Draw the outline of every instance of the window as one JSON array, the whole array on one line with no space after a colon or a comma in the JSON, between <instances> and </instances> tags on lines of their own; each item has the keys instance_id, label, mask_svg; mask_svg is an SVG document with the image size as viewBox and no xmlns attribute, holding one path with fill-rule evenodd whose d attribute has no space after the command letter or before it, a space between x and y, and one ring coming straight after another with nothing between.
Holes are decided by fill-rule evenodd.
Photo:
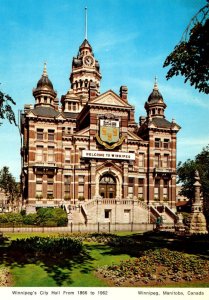
<instances>
[{"instance_id":1,"label":"window","mask_svg":"<svg viewBox=\"0 0 209 300\"><path fill-rule=\"evenodd\" d=\"M154 159L154 167L158 167L156 168L160 167L160 154L158 153L156 153Z\"/></svg>"},{"instance_id":2,"label":"window","mask_svg":"<svg viewBox=\"0 0 209 300\"><path fill-rule=\"evenodd\" d=\"M84 176L83 175L79 175L78 178L78 182L84 184Z\"/></svg>"},{"instance_id":3,"label":"window","mask_svg":"<svg viewBox=\"0 0 209 300\"><path fill-rule=\"evenodd\" d=\"M69 148L65 148L65 160L66 162L70 162L71 158L71 149Z\"/></svg>"},{"instance_id":4,"label":"window","mask_svg":"<svg viewBox=\"0 0 209 300\"><path fill-rule=\"evenodd\" d=\"M164 144L164 148L167 149L169 148L169 139L164 139L164 143L162 144Z\"/></svg>"},{"instance_id":5,"label":"window","mask_svg":"<svg viewBox=\"0 0 209 300\"><path fill-rule=\"evenodd\" d=\"M169 167L169 154L164 154L163 159L163 167L165 168Z\"/></svg>"},{"instance_id":6,"label":"window","mask_svg":"<svg viewBox=\"0 0 209 300\"><path fill-rule=\"evenodd\" d=\"M134 177L130 177L128 178L129 184L129 185L133 185L134 183Z\"/></svg>"},{"instance_id":7,"label":"window","mask_svg":"<svg viewBox=\"0 0 209 300\"><path fill-rule=\"evenodd\" d=\"M154 198L155 200L159 200L160 198L160 180L158 179L155 180L154 194Z\"/></svg>"},{"instance_id":8,"label":"window","mask_svg":"<svg viewBox=\"0 0 209 300\"><path fill-rule=\"evenodd\" d=\"M54 194L54 187L53 189L54 181L54 176L52 175L48 175L47 178L47 198L52 199Z\"/></svg>"},{"instance_id":9,"label":"window","mask_svg":"<svg viewBox=\"0 0 209 300\"><path fill-rule=\"evenodd\" d=\"M168 196L169 186L169 181L166 179L164 179L163 195L163 199L166 200L168 200Z\"/></svg>"},{"instance_id":10,"label":"window","mask_svg":"<svg viewBox=\"0 0 209 300\"><path fill-rule=\"evenodd\" d=\"M128 196L129 198L133 198L134 194L134 177L129 177L128 180Z\"/></svg>"},{"instance_id":11,"label":"window","mask_svg":"<svg viewBox=\"0 0 209 300\"><path fill-rule=\"evenodd\" d=\"M70 175L65 175L64 178L64 196L65 200L70 200L70 182L71 180Z\"/></svg>"},{"instance_id":12,"label":"window","mask_svg":"<svg viewBox=\"0 0 209 300\"><path fill-rule=\"evenodd\" d=\"M48 148L48 162L54 162L54 147L50 146Z\"/></svg>"},{"instance_id":13,"label":"window","mask_svg":"<svg viewBox=\"0 0 209 300\"><path fill-rule=\"evenodd\" d=\"M140 179L139 177L138 182L138 198L142 200L143 198L144 200L144 179Z\"/></svg>"},{"instance_id":14,"label":"window","mask_svg":"<svg viewBox=\"0 0 209 300\"><path fill-rule=\"evenodd\" d=\"M40 198L41 200L42 196L42 188L43 176L38 174L36 176L36 198Z\"/></svg>"},{"instance_id":15,"label":"window","mask_svg":"<svg viewBox=\"0 0 209 300\"><path fill-rule=\"evenodd\" d=\"M132 186L128 186L128 196L129 198L133 198L134 187Z\"/></svg>"},{"instance_id":16,"label":"window","mask_svg":"<svg viewBox=\"0 0 209 300\"><path fill-rule=\"evenodd\" d=\"M83 198L84 196L84 185L83 184L79 184L78 189L78 198Z\"/></svg>"},{"instance_id":17,"label":"window","mask_svg":"<svg viewBox=\"0 0 209 300\"><path fill-rule=\"evenodd\" d=\"M144 167L144 153L139 153L139 167Z\"/></svg>"},{"instance_id":18,"label":"window","mask_svg":"<svg viewBox=\"0 0 209 300\"><path fill-rule=\"evenodd\" d=\"M160 138L155 138L155 148L160 148L161 144Z\"/></svg>"},{"instance_id":19,"label":"window","mask_svg":"<svg viewBox=\"0 0 209 300\"><path fill-rule=\"evenodd\" d=\"M81 163L85 163L85 161L82 155L82 151L86 149L84 148L79 148L79 155L80 161Z\"/></svg>"},{"instance_id":20,"label":"window","mask_svg":"<svg viewBox=\"0 0 209 300\"><path fill-rule=\"evenodd\" d=\"M38 128L36 133L37 137L37 140L43 140L43 131L44 133L43 129Z\"/></svg>"},{"instance_id":21,"label":"window","mask_svg":"<svg viewBox=\"0 0 209 300\"><path fill-rule=\"evenodd\" d=\"M50 141L54 141L54 139L55 131L53 129L49 129L48 132L48 140Z\"/></svg>"},{"instance_id":22,"label":"window","mask_svg":"<svg viewBox=\"0 0 209 300\"><path fill-rule=\"evenodd\" d=\"M73 103L73 111L76 111L76 103Z\"/></svg>"},{"instance_id":23,"label":"window","mask_svg":"<svg viewBox=\"0 0 209 300\"><path fill-rule=\"evenodd\" d=\"M124 216L123 221L126 223L130 223L131 219L131 210L129 209L125 209L124 212Z\"/></svg>"},{"instance_id":24,"label":"window","mask_svg":"<svg viewBox=\"0 0 209 300\"><path fill-rule=\"evenodd\" d=\"M111 217L111 210L109 209L105 209L104 212L104 218L106 219L110 219Z\"/></svg>"},{"instance_id":25,"label":"window","mask_svg":"<svg viewBox=\"0 0 209 300\"><path fill-rule=\"evenodd\" d=\"M78 178L78 184L79 182L78 189L78 197L83 198L84 196L84 176L83 175L79 175Z\"/></svg>"},{"instance_id":26,"label":"window","mask_svg":"<svg viewBox=\"0 0 209 300\"><path fill-rule=\"evenodd\" d=\"M36 161L39 162L43 162L43 146L37 146L36 149Z\"/></svg>"}]
</instances>

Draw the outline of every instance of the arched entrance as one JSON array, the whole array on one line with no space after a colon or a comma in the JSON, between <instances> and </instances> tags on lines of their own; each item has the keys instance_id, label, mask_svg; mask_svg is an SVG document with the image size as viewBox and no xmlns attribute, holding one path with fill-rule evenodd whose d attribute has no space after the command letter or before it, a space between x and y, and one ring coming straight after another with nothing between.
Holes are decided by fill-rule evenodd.
<instances>
[{"instance_id":1,"label":"arched entrance","mask_svg":"<svg viewBox=\"0 0 209 300\"><path fill-rule=\"evenodd\" d=\"M99 194L104 198L115 198L116 196L116 179L110 174L105 174L100 178L99 185Z\"/></svg>"}]
</instances>

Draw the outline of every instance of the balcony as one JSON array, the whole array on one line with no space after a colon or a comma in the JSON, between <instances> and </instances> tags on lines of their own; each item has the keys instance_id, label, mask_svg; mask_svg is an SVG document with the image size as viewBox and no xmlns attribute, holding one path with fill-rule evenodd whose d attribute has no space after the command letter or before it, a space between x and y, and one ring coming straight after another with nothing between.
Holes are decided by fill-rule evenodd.
<instances>
[{"instance_id":1,"label":"balcony","mask_svg":"<svg viewBox=\"0 0 209 300\"><path fill-rule=\"evenodd\" d=\"M161 173L159 174L166 173L172 173L172 169L168 167L155 167L154 169L154 173Z\"/></svg>"},{"instance_id":2,"label":"balcony","mask_svg":"<svg viewBox=\"0 0 209 300\"><path fill-rule=\"evenodd\" d=\"M58 167L56 163L54 162L34 162L29 164L31 165L29 166L32 166L34 170L35 173L41 172L42 174L42 172L47 173L53 173L57 172Z\"/></svg>"}]
</instances>

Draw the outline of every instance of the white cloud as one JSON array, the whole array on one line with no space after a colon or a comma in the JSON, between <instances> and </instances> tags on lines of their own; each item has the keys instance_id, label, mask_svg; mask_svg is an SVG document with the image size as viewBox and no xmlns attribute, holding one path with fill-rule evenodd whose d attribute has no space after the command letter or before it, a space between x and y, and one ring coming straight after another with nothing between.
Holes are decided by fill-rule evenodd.
<instances>
[{"instance_id":1,"label":"white cloud","mask_svg":"<svg viewBox=\"0 0 209 300\"><path fill-rule=\"evenodd\" d=\"M168 84L166 85L162 84L159 88L163 91L163 95L166 95L166 99L169 99L173 101L178 102L182 104L185 104L198 106L209 110L209 102L203 99L205 95L201 95L200 93L197 97L197 91L192 92L185 87L186 88L177 87Z\"/></svg>"},{"instance_id":2,"label":"white cloud","mask_svg":"<svg viewBox=\"0 0 209 300\"><path fill-rule=\"evenodd\" d=\"M116 46L118 47L119 45L123 44L127 44L134 40L138 38L139 34L139 32L134 32L122 35L122 36L117 34L116 32L102 32L97 38L94 46L95 52L99 52L103 50L103 51L105 50L106 52L110 50L112 48Z\"/></svg>"}]
</instances>

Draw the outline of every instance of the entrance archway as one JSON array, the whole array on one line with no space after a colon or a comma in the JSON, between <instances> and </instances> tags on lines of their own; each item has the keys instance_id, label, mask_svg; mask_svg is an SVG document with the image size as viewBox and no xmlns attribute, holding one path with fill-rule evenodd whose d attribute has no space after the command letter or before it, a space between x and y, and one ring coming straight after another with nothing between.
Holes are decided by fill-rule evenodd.
<instances>
[{"instance_id":1,"label":"entrance archway","mask_svg":"<svg viewBox=\"0 0 209 300\"><path fill-rule=\"evenodd\" d=\"M105 174L100 178L99 185L99 194L104 198L115 198L116 196L116 179L110 174Z\"/></svg>"}]
</instances>

